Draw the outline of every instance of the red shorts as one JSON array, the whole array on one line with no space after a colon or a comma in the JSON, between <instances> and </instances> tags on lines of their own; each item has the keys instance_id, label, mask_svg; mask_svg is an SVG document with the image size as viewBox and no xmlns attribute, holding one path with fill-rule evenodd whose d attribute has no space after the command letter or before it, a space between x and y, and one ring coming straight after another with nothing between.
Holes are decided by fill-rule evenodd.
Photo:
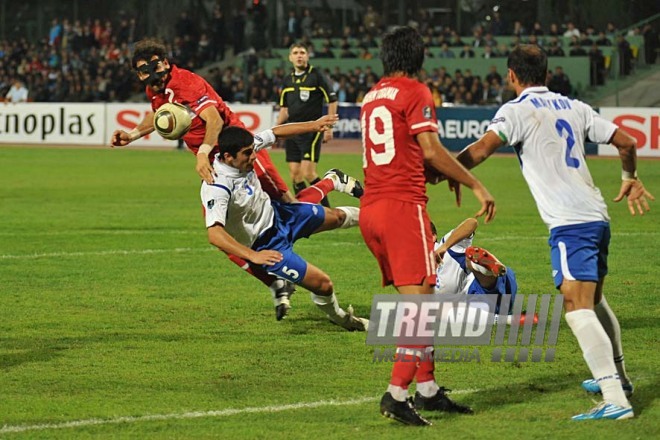
<instances>
[{"instance_id":1,"label":"red shorts","mask_svg":"<svg viewBox=\"0 0 660 440\"><path fill-rule=\"evenodd\" d=\"M272 161L267 150L263 149L256 153L256 159L254 163L254 169L264 191L269 195L271 199L278 200L288 191L288 188Z\"/></svg>"},{"instance_id":2,"label":"red shorts","mask_svg":"<svg viewBox=\"0 0 660 440\"><path fill-rule=\"evenodd\" d=\"M436 282L436 266L433 253L434 247L429 218L424 205L418 203L406 202L390 199L383 199L362 207L360 213L360 228L365 241L370 250L376 258L381 269L383 286L394 284L394 286L419 285L426 283L433 286Z\"/></svg>"}]
</instances>

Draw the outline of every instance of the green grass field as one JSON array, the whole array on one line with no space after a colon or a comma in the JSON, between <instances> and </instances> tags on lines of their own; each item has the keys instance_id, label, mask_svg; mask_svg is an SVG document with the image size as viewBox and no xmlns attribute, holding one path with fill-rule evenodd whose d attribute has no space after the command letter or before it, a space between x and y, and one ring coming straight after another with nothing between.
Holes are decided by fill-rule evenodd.
<instances>
[{"instance_id":1,"label":"green grass field","mask_svg":"<svg viewBox=\"0 0 660 440\"><path fill-rule=\"evenodd\" d=\"M137 438L398 439L419 434L416 428L400 426L379 416L377 403L389 380L390 363L372 363L373 348L365 345L365 334L348 333L328 322L302 291L295 294L289 319L276 323L268 289L244 274L207 243L200 208L198 183L190 154L168 151L2 148L0 156L0 438ZM453 363L436 365L438 382L455 391L454 399L473 405L476 416L430 415L435 425L424 430L424 438L580 438L603 439L660 438L659 365L659 205L643 218L629 216L626 205L609 204L613 232L606 294L621 323L628 369L637 387L632 401L637 417L629 421L571 422L570 417L595 405L578 384L589 375L578 346L563 320L554 363ZM498 201L498 215L494 223L480 226L476 240L517 270L521 294L553 293L546 232L513 157L494 157L476 171ZM353 304L359 314L368 315L372 294L394 291L381 288L377 266L356 229L328 232L298 243L298 251L333 277L341 304ZM431 188L429 210L440 231L449 229L477 210L475 199L466 192L463 208L457 209L445 185ZM620 165L614 160L591 159L588 164L607 201L618 191ZM361 176L361 156L325 154L321 168L337 167ZM639 172L649 189L660 197L660 161L639 161ZM333 205L357 203L341 193L330 197ZM276 164L286 171L282 154L275 152Z\"/></svg>"}]
</instances>

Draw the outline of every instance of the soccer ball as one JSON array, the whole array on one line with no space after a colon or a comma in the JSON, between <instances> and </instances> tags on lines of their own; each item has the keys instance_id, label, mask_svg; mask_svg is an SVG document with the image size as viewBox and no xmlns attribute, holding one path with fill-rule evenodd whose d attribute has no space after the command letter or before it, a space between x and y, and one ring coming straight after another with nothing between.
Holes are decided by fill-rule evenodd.
<instances>
[{"instance_id":1,"label":"soccer ball","mask_svg":"<svg viewBox=\"0 0 660 440\"><path fill-rule=\"evenodd\" d=\"M157 109L154 115L154 128L164 139L177 140L186 134L191 127L192 121L189 109L183 105L176 103L166 103Z\"/></svg>"}]
</instances>

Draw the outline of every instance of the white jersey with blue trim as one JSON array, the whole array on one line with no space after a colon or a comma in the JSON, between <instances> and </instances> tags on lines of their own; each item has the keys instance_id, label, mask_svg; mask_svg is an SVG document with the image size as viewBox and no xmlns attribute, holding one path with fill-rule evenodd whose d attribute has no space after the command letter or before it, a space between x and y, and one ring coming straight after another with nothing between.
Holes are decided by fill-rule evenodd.
<instances>
[{"instance_id":1,"label":"white jersey with blue trim","mask_svg":"<svg viewBox=\"0 0 660 440\"><path fill-rule=\"evenodd\" d=\"M516 99L505 104L498 110L487 129L496 133L505 142L514 148L519 158L523 175L528 184L544 223L550 229L560 226L598 221L609 221L606 204L599 190L594 184L585 160L585 139L598 143L609 143L616 129L616 125L602 118L587 104L550 91L545 87L529 87Z\"/></svg>"},{"instance_id":2,"label":"white jersey with blue trim","mask_svg":"<svg viewBox=\"0 0 660 440\"><path fill-rule=\"evenodd\" d=\"M468 247L472 245L473 235L460 241L453 246L444 254L442 262L437 268L436 286L433 293L440 294L467 294L469 287L474 279L474 275L466 269L465 253ZM440 241L435 243L434 250L438 249L443 242L444 244L454 230L452 230L445 235Z\"/></svg>"},{"instance_id":3,"label":"white jersey with blue trim","mask_svg":"<svg viewBox=\"0 0 660 440\"><path fill-rule=\"evenodd\" d=\"M271 227L274 220L274 211L268 195L264 192L254 171L243 173L216 158L213 164L215 175L213 184L202 183L200 194L205 212L205 220L207 229L217 224L222 225L229 234L240 243L246 246L251 247L259 235Z\"/></svg>"}]
</instances>

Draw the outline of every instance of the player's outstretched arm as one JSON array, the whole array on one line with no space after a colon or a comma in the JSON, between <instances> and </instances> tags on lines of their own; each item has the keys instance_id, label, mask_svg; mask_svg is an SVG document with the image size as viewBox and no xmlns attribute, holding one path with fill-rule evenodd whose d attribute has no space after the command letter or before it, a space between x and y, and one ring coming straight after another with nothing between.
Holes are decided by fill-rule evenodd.
<instances>
[{"instance_id":1,"label":"player's outstretched arm","mask_svg":"<svg viewBox=\"0 0 660 440\"><path fill-rule=\"evenodd\" d=\"M121 147L126 146L136 140L153 132L155 129L153 125L154 113L152 112L148 112L140 123L131 131L127 132L123 130L114 130L110 143L112 147L120 146Z\"/></svg>"},{"instance_id":2,"label":"player's outstretched arm","mask_svg":"<svg viewBox=\"0 0 660 440\"><path fill-rule=\"evenodd\" d=\"M481 209L474 215L477 217L485 215L485 222L488 223L493 219L496 213L495 201L483 184L469 171L457 161L441 143L436 132L422 132L417 135L416 139L423 151L425 164L450 179L471 189L481 204ZM460 206L461 195L460 192L460 186L455 186L457 204Z\"/></svg>"},{"instance_id":3,"label":"player's outstretched arm","mask_svg":"<svg viewBox=\"0 0 660 440\"><path fill-rule=\"evenodd\" d=\"M622 165L622 181L620 190L618 195L614 198L614 202L620 202L626 196L630 213L634 216L637 212L641 215L650 210L647 198L653 201L655 198L650 192L646 190L642 182L637 178L636 155L636 141L627 133L621 129L617 129L615 132L611 142L618 150Z\"/></svg>"},{"instance_id":4,"label":"player's outstretched arm","mask_svg":"<svg viewBox=\"0 0 660 440\"><path fill-rule=\"evenodd\" d=\"M312 121L293 123L278 125L271 129L277 138L282 138L312 132L319 132L332 131L332 127L338 122L338 114L329 114L321 117L316 120Z\"/></svg>"},{"instance_id":5,"label":"player's outstretched arm","mask_svg":"<svg viewBox=\"0 0 660 440\"><path fill-rule=\"evenodd\" d=\"M216 107L212 106L207 106L199 115L205 122L205 134L203 143L199 148L196 156L197 160L195 170L206 183L213 184L213 169L208 156L211 152L217 143L219 135L224 125L224 122Z\"/></svg>"},{"instance_id":6,"label":"player's outstretched arm","mask_svg":"<svg viewBox=\"0 0 660 440\"><path fill-rule=\"evenodd\" d=\"M498 135L493 131L487 131L479 140L469 145L458 154L457 159L465 168L472 169L484 161L499 148L505 144Z\"/></svg>"},{"instance_id":7,"label":"player's outstretched arm","mask_svg":"<svg viewBox=\"0 0 660 440\"><path fill-rule=\"evenodd\" d=\"M257 264L271 266L283 259L282 254L277 251L268 250L256 251L238 242L230 235L226 231L224 227L219 224L215 224L207 229L209 242L227 254L234 255Z\"/></svg>"}]
</instances>

